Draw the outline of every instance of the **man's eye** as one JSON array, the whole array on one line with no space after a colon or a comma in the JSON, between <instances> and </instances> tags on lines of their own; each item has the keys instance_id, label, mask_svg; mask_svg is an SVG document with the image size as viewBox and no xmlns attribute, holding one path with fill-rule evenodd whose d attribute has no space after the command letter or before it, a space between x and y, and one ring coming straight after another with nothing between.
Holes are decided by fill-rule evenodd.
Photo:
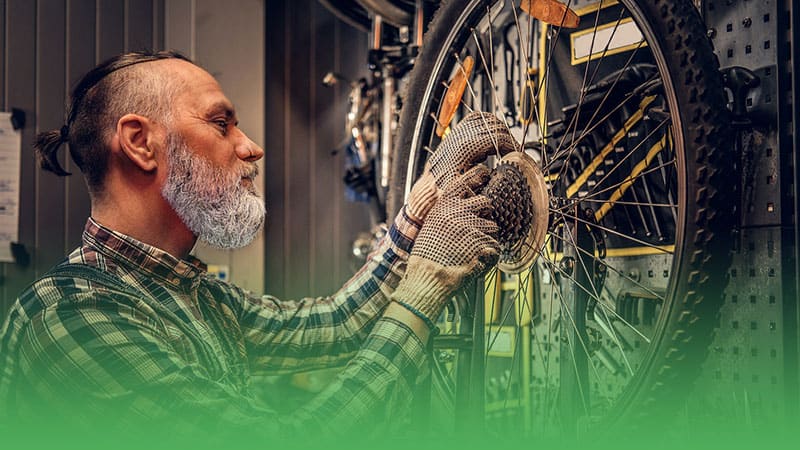
<instances>
[{"instance_id":1,"label":"man's eye","mask_svg":"<svg viewBox=\"0 0 800 450\"><path fill-rule=\"evenodd\" d=\"M227 133L228 123L226 120L216 120L215 119L214 124L218 126L223 134Z\"/></svg>"}]
</instances>

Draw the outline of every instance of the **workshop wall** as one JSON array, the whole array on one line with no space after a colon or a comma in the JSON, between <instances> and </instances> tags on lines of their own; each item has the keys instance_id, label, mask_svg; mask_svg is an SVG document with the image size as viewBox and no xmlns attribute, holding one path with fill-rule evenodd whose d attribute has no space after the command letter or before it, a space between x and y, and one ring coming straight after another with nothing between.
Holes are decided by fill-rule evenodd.
<instances>
[{"instance_id":1,"label":"workshop wall","mask_svg":"<svg viewBox=\"0 0 800 450\"><path fill-rule=\"evenodd\" d=\"M31 258L27 265L0 262L0 319L22 289L79 244L81 232L89 213L88 195L80 173L62 152L62 165L76 174L62 179L37 168L31 146L36 132L62 126L66 97L81 75L106 58L126 50L174 48L186 52L215 75L238 108L243 130L266 151L261 175L268 213L264 236L245 249L225 252L199 247L195 252L209 263L227 267L229 279L248 289L288 297L330 294L357 268L350 251L357 233L368 230L367 208L344 200L343 155L331 153L345 137L344 122L347 109L347 87L325 88L320 80L331 69L353 79L366 75L367 36L339 21L315 0L285 1L241 0L229 9L209 0L103 0L0 0L0 104L5 111L18 107L26 112L27 122L23 132L19 240Z\"/></svg>"},{"instance_id":2,"label":"workshop wall","mask_svg":"<svg viewBox=\"0 0 800 450\"><path fill-rule=\"evenodd\" d=\"M349 203L344 196L343 155L331 153L345 138L344 124L346 119L348 87L326 88L321 83L324 74L332 70L354 80L367 74L367 36L338 20L315 0L277 1L268 0L266 4L266 25L265 158L267 217L265 232L265 291L288 298L331 293L353 274L355 267L351 260L352 242L359 231L367 231L369 226L367 208L362 204Z\"/></svg>"},{"instance_id":3,"label":"workshop wall","mask_svg":"<svg viewBox=\"0 0 800 450\"><path fill-rule=\"evenodd\" d=\"M75 166L64 158L66 152L61 152L63 166L76 175L62 178L36 168L32 145L36 132L62 127L64 119L64 105L70 89L84 73L109 56L128 50L163 47L163 0L137 1L134 8L130 0L15 0L0 0L0 104L5 112L17 107L26 113L26 123L22 133L22 149L19 214L19 240L29 257L29 263L0 263L0 318L4 315L16 295L37 276L62 259L67 252L79 244L82 230L89 213L89 202L83 179Z\"/></svg>"}]
</instances>

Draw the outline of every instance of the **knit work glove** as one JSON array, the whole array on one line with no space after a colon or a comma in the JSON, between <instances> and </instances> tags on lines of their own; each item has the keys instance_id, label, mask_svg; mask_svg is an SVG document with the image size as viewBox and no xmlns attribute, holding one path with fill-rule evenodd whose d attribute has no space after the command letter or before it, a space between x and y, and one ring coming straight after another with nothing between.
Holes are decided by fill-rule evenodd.
<instances>
[{"instance_id":1,"label":"knit work glove","mask_svg":"<svg viewBox=\"0 0 800 450\"><path fill-rule=\"evenodd\" d=\"M440 192L430 171L429 165L427 163L423 174L413 185L409 194L408 198L406 211L410 217L418 222L423 223L431 209L439 198Z\"/></svg>"},{"instance_id":2,"label":"knit work glove","mask_svg":"<svg viewBox=\"0 0 800 450\"><path fill-rule=\"evenodd\" d=\"M475 165L483 161L490 155L498 153L502 155L518 149L518 145L504 122L491 113L474 111L468 114L450 130L429 159L431 172L439 188L444 188L449 182Z\"/></svg>"},{"instance_id":3,"label":"knit work glove","mask_svg":"<svg viewBox=\"0 0 800 450\"><path fill-rule=\"evenodd\" d=\"M484 166L477 166L464 174L454 178L442 192L441 197L431 210L419 233L408 261L405 275L398 285L391 298L416 313L421 313L430 325L438 318L451 294L472 278L482 275L498 261L499 245L495 237L498 231L496 224L487 218L491 212L491 203L487 197L475 194L490 179L490 171Z\"/></svg>"}]
</instances>

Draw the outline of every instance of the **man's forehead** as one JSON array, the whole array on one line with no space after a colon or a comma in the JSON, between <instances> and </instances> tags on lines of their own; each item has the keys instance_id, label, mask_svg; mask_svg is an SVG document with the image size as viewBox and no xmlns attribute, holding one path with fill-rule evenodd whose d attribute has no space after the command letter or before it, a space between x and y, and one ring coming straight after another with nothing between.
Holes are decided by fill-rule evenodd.
<instances>
[{"instance_id":1,"label":"man's forehead","mask_svg":"<svg viewBox=\"0 0 800 450\"><path fill-rule=\"evenodd\" d=\"M196 112L217 112L231 115L235 115L235 109L232 103L225 95L216 79L206 71L196 65L180 60L169 60L174 64L166 69L179 79L180 88L177 93L176 103L183 107L190 108Z\"/></svg>"}]
</instances>

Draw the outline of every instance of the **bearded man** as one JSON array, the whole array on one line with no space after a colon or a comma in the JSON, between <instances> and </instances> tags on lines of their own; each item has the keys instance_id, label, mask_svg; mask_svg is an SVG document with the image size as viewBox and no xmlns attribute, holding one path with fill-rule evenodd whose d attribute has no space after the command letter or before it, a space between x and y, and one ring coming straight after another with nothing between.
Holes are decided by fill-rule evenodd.
<instances>
[{"instance_id":1,"label":"bearded man","mask_svg":"<svg viewBox=\"0 0 800 450\"><path fill-rule=\"evenodd\" d=\"M84 229L82 246L24 291L10 310L0 336L0 422L30 430L107 431L227 434L249 433L272 436L361 433L398 421L393 414L406 404L425 363L425 348L447 298L467 280L481 274L497 260L496 224L485 218L491 206L485 197L473 194L488 180L488 170L474 164L491 152L512 150L516 144L494 115L475 113L462 120L435 153L430 169L413 188L408 202L363 268L336 293L328 297L283 301L270 296L256 297L206 274L204 265L190 254L198 239L223 249L246 246L262 226L266 211L253 183L263 151L238 128L235 109L211 75L181 55L173 52L137 52L114 57L89 72L73 91L64 128L38 135L36 147L43 168L65 176L55 153L64 142L86 179L91 199L91 215ZM252 395L251 375L265 373L277 374L340 365L345 366L334 382L293 414L280 415Z\"/></svg>"}]
</instances>

